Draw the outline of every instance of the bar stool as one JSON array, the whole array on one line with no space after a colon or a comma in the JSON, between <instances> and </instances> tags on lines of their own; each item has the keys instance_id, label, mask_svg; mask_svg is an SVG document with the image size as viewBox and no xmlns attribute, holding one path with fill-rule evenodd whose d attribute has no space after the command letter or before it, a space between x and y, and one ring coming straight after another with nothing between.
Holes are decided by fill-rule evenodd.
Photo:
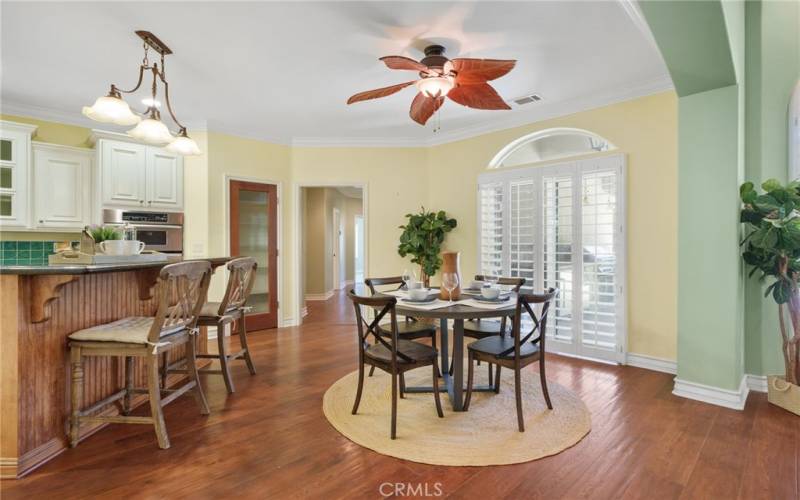
<instances>
[{"instance_id":1,"label":"bar stool","mask_svg":"<svg viewBox=\"0 0 800 500\"><path fill-rule=\"evenodd\" d=\"M70 448L78 445L81 422L153 424L160 449L170 448L162 407L191 390L203 415L209 415L209 408L198 379L194 338L199 314L205 300L211 276L211 264L203 260L167 265L160 270L156 297L157 309L154 317L131 317L74 332L68 338L71 357L71 387ZM113 356L125 358L125 388L82 410L84 373L83 358L88 356ZM186 345L189 382L175 390L159 387L159 357L170 350ZM132 395L138 393L148 393L151 410L151 416L130 416ZM147 389L134 388L133 371L135 357L144 358L146 367ZM103 407L122 399L121 416L100 416L92 414Z\"/></svg>"},{"instance_id":2,"label":"bar stool","mask_svg":"<svg viewBox=\"0 0 800 500\"><path fill-rule=\"evenodd\" d=\"M235 390L230 371L230 362L237 359L244 359L251 375L255 375L256 371L248 348L245 318L248 308L246 304L255 283L257 264L253 257L241 257L229 261L226 266L229 271L229 277L225 294L221 302L208 302L202 307L198 323L200 327L216 326L217 332L218 354L197 354L196 357L206 359L217 359L220 363L220 369L213 369L203 368L197 371L201 373L222 374L226 386L227 392L233 394ZM228 354L225 344L225 326L238 320L238 334L241 345L241 349L234 354ZM177 368L187 360L182 360L168 367L162 375L165 379L167 373L184 373L185 369Z\"/></svg>"}]
</instances>

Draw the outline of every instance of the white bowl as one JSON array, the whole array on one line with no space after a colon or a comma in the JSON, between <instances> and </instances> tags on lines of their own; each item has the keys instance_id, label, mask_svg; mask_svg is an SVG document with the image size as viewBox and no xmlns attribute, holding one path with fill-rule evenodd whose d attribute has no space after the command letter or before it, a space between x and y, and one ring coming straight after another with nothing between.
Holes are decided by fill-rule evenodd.
<instances>
[{"instance_id":1,"label":"white bowl","mask_svg":"<svg viewBox=\"0 0 800 500\"><path fill-rule=\"evenodd\" d=\"M470 285L470 288L473 289L480 289L483 287L484 283L483 281L473 280Z\"/></svg>"},{"instance_id":2,"label":"white bowl","mask_svg":"<svg viewBox=\"0 0 800 500\"><path fill-rule=\"evenodd\" d=\"M481 294L484 299L491 300L497 299L500 295L500 289L491 287L485 287L481 289Z\"/></svg>"},{"instance_id":3,"label":"white bowl","mask_svg":"<svg viewBox=\"0 0 800 500\"><path fill-rule=\"evenodd\" d=\"M408 291L409 298L413 300L420 301L425 299L428 297L429 293L428 289L422 288L415 288Z\"/></svg>"},{"instance_id":4,"label":"white bowl","mask_svg":"<svg viewBox=\"0 0 800 500\"><path fill-rule=\"evenodd\" d=\"M421 281L413 280L407 280L406 285L408 290L421 289L423 284Z\"/></svg>"}]
</instances>

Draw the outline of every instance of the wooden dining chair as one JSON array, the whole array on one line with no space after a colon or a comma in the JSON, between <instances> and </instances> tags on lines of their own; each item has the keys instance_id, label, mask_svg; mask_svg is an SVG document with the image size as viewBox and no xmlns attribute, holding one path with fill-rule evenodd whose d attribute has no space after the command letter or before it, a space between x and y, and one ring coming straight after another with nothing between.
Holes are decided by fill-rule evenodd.
<instances>
[{"instance_id":1,"label":"wooden dining chair","mask_svg":"<svg viewBox=\"0 0 800 500\"><path fill-rule=\"evenodd\" d=\"M432 384L437 413L440 418L444 417L438 387L438 379L440 375L437 363L438 352L435 348L418 342L399 338L398 325L395 309L397 298L389 296L365 297L356 295L354 290L350 290L349 296L354 305L357 324L359 364L359 373L358 386L352 414L357 414L363 390L365 366L369 365L389 373L392 379L391 428L390 435L392 440L396 438L397 403L400 378L406 371L432 365ZM369 323L362 314L361 305L379 310L374 319ZM379 329L380 321L389 316L388 331ZM368 343L370 334L374 339L374 344Z\"/></svg>"},{"instance_id":2,"label":"wooden dining chair","mask_svg":"<svg viewBox=\"0 0 800 500\"><path fill-rule=\"evenodd\" d=\"M80 424L86 422L150 424L154 426L159 448L169 448L170 444L163 416L163 407L188 391L192 391L203 415L209 415L209 408L198 379L194 338L197 321L207 293L211 275L211 264L205 261L190 261L167 265L160 270L156 297L157 309L154 317L131 317L77 331L68 336L71 354L71 409L69 438L71 447L77 446L80 436ZM82 408L84 379L83 358L101 356L125 357L125 388L86 408ZM179 388L168 389L160 386L159 358L163 353L184 345L188 362L187 369L189 381ZM133 394L148 393L151 411L151 416L129 416ZM134 361L135 357L144 358L146 366L147 389L135 389L133 377ZM121 415L113 416L93 415L96 411L121 400Z\"/></svg>"},{"instance_id":3,"label":"wooden dining chair","mask_svg":"<svg viewBox=\"0 0 800 500\"><path fill-rule=\"evenodd\" d=\"M405 340L414 340L422 338L430 338L431 344L435 350L437 346L436 339L436 326L426 322L420 321L412 317L406 316L403 322L398 322L397 327L398 337ZM375 287L384 286L393 286L392 290L398 290L405 289L405 284L402 277L388 277L384 278L370 278L363 280L370 290L373 295L381 292ZM388 335L389 330L389 323L378 325L377 330L381 335ZM403 397L405 387L404 378L401 378L401 397ZM374 367L370 369L369 377L374 373Z\"/></svg>"},{"instance_id":4,"label":"wooden dining chair","mask_svg":"<svg viewBox=\"0 0 800 500\"><path fill-rule=\"evenodd\" d=\"M199 373L212 374L222 374L228 394L234 393L235 389L230 370L231 362L238 359L244 360L251 375L256 375L256 370L248 346L246 325L247 301L252 291L256 279L257 263L253 257L240 257L227 262L226 266L229 272L229 276L225 293L221 302L206 302L202 307L198 321L198 326L202 328L211 326L216 328L218 352L197 354L197 358L218 360L220 364L220 369L203 368L199 369ZM238 335L241 348L237 353L228 354L225 339L225 332L228 325L234 324L235 321L238 326ZM183 366L187 360L181 360L165 369L162 376L165 381L167 373L185 373Z\"/></svg>"},{"instance_id":5,"label":"wooden dining chair","mask_svg":"<svg viewBox=\"0 0 800 500\"><path fill-rule=\"evenodd\" d=\"M476 339L481 339L492 336L499 335L504 335L509 332L510 327L507 323L507 317L503 316L498 319L470 319L464 322L464 336ZM496 279L498 285L511 286L513 292L519 293L522 287L526 283L526 279L521 277L492 277L480 274L475 276L474 281L484 281L490 278ZM493 385L492 365L488 366L488 373L489 385ZM450 372L452 373L452 363Z\"/></svg>"},{"instance_id":6,"label":"wooden dining chair","mask_svg":"<svg viewBox=\"0 0 800 500\"><path fill-rule=\"evenodd\" d=\"M537 361L539 362L539 372L543 395L548 408L553 410L547 387L545 371L545 349L547 317L552 299L558 294L558 289L550 288L545 294L519 294L513 319L511 336L500 335L485 338L472 343L468 347L469 358L466 396L464 406L465 412L469 408L473 387L473 361L480 360L497 366L495 381L495 392L499 391L501 366L513 370L515 375L515 387L516 403L519 431L524 433L524 423L522 411L521 378L521 369ZM532 320L533 328L522 338L522 317L526 312ZM538 319L531 305L541 304L541 314Z\"/></svg>"}]
</instances>

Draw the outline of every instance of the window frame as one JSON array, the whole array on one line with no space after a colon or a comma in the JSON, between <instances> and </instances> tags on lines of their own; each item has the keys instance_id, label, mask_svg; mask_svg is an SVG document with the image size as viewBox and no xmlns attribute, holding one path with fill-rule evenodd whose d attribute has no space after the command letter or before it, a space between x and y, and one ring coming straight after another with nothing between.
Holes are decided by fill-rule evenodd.
<instances>
[{"instance_id":1,"label":"window frame","mask_svg":"<svg viewBox=\"0 0 800 500\"><path fill-rule=\"evenodd\" d=\"M478 273L482 273L483 259L481 241L483 227L481 197L482 187L488 184L502 183L503 189L502 225L503 231L503 251L501 264L503 275L507 276L510 270L510 246L508 242L511 232L510 187L512 182L533 180L534 186L534 214L536 228L534 238L534 289L541 291L544 285L543 266L543 232L544 216L543 193L543 177L570 176L577 194L573 196L573 261L580 263L580 271L573 280L573 289L582 291L573 295L573 336L569 346L547 335L550 345L557 344L559 353L608 362L624 363L628 345L627 288L627 159L625 154L618 152L607 152L580 159L560 159L553 162L523 165L518 167L491 170L478 175L476 200L477 230L477 259ZM617 346L613 351L584 345L582 341L583 317L583 290L582 286L583 272L583 213L580 201L583 174L592 172L614 170L617 176L615 204L616 208L614 253L617 259L615 271L616 340Z\"/></svg>"}]
</instances>

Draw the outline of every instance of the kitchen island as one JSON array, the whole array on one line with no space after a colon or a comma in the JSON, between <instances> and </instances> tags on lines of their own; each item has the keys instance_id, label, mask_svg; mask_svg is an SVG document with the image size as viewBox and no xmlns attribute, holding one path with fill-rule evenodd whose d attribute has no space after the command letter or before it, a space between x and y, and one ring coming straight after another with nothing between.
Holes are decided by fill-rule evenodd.
<instances>
[{"instance_id":1,"label":"kitchen island","mask_svg":"<svg viewBox=\"0 0 800 500\"><path fill-rule=\"evenodd\" d=\"M128 316L152 316L155 312L154 290L161 267L178 260L164 262L132 263L101 265L34 266L0 267L0 478L17 478L29 472L68 448L67 427L70 412L68 335L78 330L110 322ZM89 358L84 361L85 380L83 405L87 406L102 399L124 387L123 360L108 358ZM137 365L135 371L136 386L143 386L145 382L143 366ZM215 270L230 258L208 258ZM86 438L103 425L95 425L82 430L82 438ZM185 375L171 374L167 384L172 384ZM118 412L117 407L109 407L103 414L112 415ZM175 361L183 355L178 348L169 361ZM144 394L135 404L146 401ZM206 349L201 337L200 350Z\"/></svg>"}]
</instances>

